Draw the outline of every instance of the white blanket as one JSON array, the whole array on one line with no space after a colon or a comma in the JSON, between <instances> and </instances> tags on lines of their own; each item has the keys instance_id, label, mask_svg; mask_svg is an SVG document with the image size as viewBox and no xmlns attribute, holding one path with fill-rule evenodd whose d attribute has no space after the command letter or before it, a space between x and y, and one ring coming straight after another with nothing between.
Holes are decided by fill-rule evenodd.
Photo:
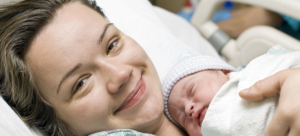
<instances>
[{"instance_id":1,"label":"white blanket","mask_svg":"<svg viewBox=\"0 0 300 136\"><path fill-rule=\"evenodd\" d=\"M239 72L235 72L230 74L229 78L230 78L229 82L223 85L212 101L209 107L206 115L204 120L202 124L202 134L205 136L263 136L268 125L276 109L279 96L264 99L264 100L257 102L249 102L239 97L238 92L249 87L258 81L274 74L282 70L296 67L300 67L300 52L291 52L286 50L280 46L276 46L268 51L268 53L257 58L250 62L246 68Z\"/></svg>"}]
</instances>

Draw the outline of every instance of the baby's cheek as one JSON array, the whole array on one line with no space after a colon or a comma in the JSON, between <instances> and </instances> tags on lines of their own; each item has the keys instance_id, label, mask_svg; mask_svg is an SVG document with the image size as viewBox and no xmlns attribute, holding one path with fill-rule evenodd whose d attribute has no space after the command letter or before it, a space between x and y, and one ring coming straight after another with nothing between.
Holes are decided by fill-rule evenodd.
<instances>
[{"instance_id":1,"label":"baby's cheek","mask_svg":"<svg viewBox=\"0 0 300 136\"><path fill-rule=\"evenodd\" d=\"M188 136L202 136L201 129L202 128L198 125L197 125L193 122L188 122L185 128L186 132L190 135Z\"/></svg>"},{"instance_id":2,"label":"baby's cheek","mask_svg":"<svg viewBox=\"0 0 300 136\"><path fill-rule=\"evenodd\" d=\"M168 111L170 115L173 120L177 120L175 121L178 122L179 116L178 112L179 114L179 112L176 107L176 104L171 103L173 102L168 102L167 107L168 105L167 109L168 107Z\"/></svg>"}]
</instances>

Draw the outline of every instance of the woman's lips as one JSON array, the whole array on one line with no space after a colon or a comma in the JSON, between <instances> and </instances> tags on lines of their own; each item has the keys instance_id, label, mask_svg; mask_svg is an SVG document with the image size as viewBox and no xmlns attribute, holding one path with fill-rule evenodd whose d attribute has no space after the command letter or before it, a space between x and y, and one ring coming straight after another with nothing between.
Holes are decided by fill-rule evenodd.
<instances>
[{"instance_id":1,"label":"woman's lips","mask_svg":"<svg viewBox=\"0 0 300 136\"><path fill-rule=\"evenodd\" d=\"M135 88L127 97L122 104L115 112L116 113L128 108L132 106L138 102L142 97L145 92L145 86L143 78L141 77L139 81L137 83Z\"/></svg>"}]
</instances>

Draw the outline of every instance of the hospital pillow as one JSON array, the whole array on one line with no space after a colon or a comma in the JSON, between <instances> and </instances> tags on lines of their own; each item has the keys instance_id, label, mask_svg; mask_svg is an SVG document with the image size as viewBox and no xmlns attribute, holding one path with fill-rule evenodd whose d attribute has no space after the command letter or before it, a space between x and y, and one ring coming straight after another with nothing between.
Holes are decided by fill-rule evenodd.
<instances>
[{"instance_id":1,"label":"hospital pillow","mask_svg":"<svg viewBox=\"0 0 300 136\"><path fill-rule=\"evenodd\" d=\"M176 64L180 56L184 52L189 52L194 55L199 54L203 54L207 55L218 56L215 50L211 47L209 43L202 38L195 28L194 28L185 20L163 10L158 8L154 8L149 2L148 0L97 0L98 5L102 8L108 19L112 23L123 32L134 39L138 43L142 46L154 64L158 72L159 77L161 81L171 67ZM189 47L193 47L193 49Z\"/></svg>"},{"instance_id":2,"label":"hospital pillow","mask_svg":"<svg viewBox=\"0 0 300 136\"><path fill-rule=\"evenodd\" d=\"M204 40L193 27L184 20L160 8L154 7L146 0L97 0L98 5L103 9L110 22L114 23L116 27L135 40L141 45L152 60L159 74L160 79L161 81L167 72L178 60L182 52L189 52L193 54L199 54L199 53L218 57L218 55L206 40ZM33 134L22 121L3 100L1 96L0 101L0 115L1 113L0 132L1 135L14 135L21 136L40 135L36 130Z\"/></svg>"}]
</instances>

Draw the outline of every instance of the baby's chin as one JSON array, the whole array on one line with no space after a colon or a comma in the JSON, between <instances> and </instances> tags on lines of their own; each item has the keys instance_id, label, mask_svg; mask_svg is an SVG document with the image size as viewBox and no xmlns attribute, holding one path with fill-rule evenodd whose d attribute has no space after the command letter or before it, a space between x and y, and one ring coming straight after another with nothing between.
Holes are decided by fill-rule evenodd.
<instances>
[{"instance_id":1,"label":"baby's chin","mask_svg":"<svg viewBox=\"0 0 300 136\"><path fill-rule=\"evenodd\" d=\"M201 132L197 133L188 133L189 136L203 136Z\"/></svg>"},{"instance_id":2,"label":"baby's chin","mask_svg":"<svg viewBox=\"0 0 300 136\"><path fill-rule=\"evenodd\" d=\"M193 127L189 129L187 128L184 129L187 131L187 132L189 136L203 136L201 132L201 127L199 126L193 126Z\"/></svg>"}]
</instances>

